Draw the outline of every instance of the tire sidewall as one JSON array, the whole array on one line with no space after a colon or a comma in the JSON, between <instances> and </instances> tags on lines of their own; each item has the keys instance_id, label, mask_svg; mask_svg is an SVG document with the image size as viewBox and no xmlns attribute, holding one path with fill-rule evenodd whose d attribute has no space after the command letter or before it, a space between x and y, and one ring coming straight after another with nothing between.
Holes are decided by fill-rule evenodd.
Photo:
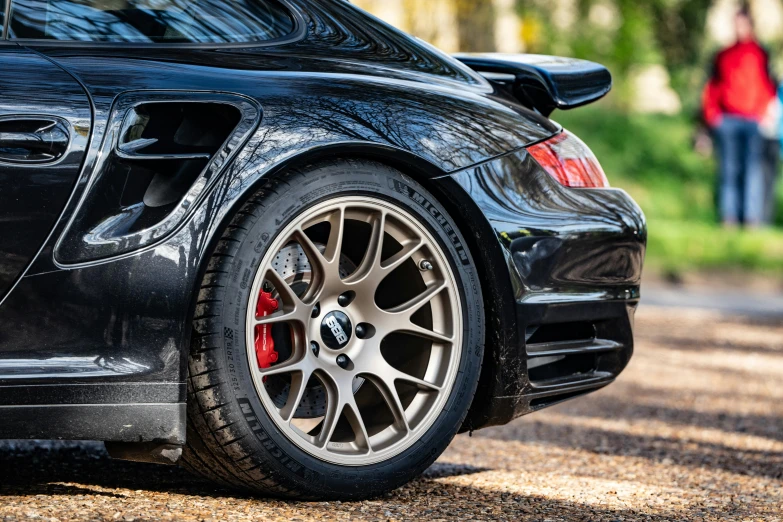
<instances>
[{"instance_id":1,"label":"tire sidewall","mask_svg":"<svg viewBox=\"0 0 783 522\"><path fill-rule=\"evenodd\" d=\"M412 179L387 166L366 162L348 162L305 169L302 176L287 176L275 183L273 190L262 189L261 203L263 208L256 212L257 218L249 227L233 258L229 283L225 290L222 318L226 379L239 414L252 434L246 441L254 455L261 456L278 478L298 489L320 492L320 496L361 497L376 495L405 483L428 467L446 447L460 427L475 392L483 354L484 332L483 304L478 274L465 242L452 220L432 195ZM450 261L460 296L463 319L462 348L459 367L451 393L438 417L424 435L405 451L380 463L363 466L341 466L323 461L303 451L280 431L265 409L254 387L245 341L246 309L256 271L268 248L287 225L308 209L325 200L350 195L375 197L398 205L407 211L428 229Z\"/></svg>"}]
</instances>

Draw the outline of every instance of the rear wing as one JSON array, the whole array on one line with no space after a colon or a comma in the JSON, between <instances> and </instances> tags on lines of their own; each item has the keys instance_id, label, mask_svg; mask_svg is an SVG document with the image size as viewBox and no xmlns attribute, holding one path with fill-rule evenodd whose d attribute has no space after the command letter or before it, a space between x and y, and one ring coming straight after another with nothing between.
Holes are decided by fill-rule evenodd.
<instances>
[{"instance_id":1,"label":"rear wing","mask_svg":"<svg viewBox=\"0 0 783 522\"><path fill-rule=\"evenodd\" d=\"M457 54L454 57L495 84L504 85L521 102L536 109L546 116L556 109L566 110L578 107L600 99L610 91L612 86L612 78L610 72L599 64L583 60L540 55L489 53Z\"/></svg>"}]
</instances>

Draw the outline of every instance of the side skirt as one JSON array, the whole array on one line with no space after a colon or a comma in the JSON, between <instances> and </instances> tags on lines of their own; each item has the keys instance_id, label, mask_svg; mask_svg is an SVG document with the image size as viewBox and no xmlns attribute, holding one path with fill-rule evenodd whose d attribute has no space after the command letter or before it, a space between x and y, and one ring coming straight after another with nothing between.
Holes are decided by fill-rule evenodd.
<instances>
[{"instance_id":1,"label":"side skirt","mask_svg":"<svg viewBox=\"0 0 783 522\"><path fill-rule=\"evenodd\" d=\"M185 443L186 409L185 402L177 403L100 404L0 406L0 438L21 439L45 439L86 440L128 442L157 442L180 445Z\"/></svg>"}]
</instances>

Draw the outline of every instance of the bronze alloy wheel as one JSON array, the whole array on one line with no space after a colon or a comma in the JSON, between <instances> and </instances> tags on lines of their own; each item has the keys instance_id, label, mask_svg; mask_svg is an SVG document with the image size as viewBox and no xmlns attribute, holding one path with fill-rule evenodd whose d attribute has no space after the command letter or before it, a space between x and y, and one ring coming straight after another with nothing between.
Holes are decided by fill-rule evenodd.
<instances>
[{"instance_id":1,"label":"bronze alloy wheel","mask_svg":"<svg viewBox=\"0 0 783 522\"><path fill-rule=\"evenodd\" d=\"M335 464L357 466L383 461L408 449L431 426L452 389L460 358L462 313L454 275L437 241L408 212L389 202L369 197L340 197L323 202L300 215L281 232L261 262L255 276L247 308L246 346L255 388L270 417L290 441L317 458ZM285 355L266 368L259 368L257 350L259 336L270 335L289 340ZM262 293L273 297L279 305L272 314L260 315L258 302ZM356 263L342 253L350 249Z\"/></svg>"}]
</instances>

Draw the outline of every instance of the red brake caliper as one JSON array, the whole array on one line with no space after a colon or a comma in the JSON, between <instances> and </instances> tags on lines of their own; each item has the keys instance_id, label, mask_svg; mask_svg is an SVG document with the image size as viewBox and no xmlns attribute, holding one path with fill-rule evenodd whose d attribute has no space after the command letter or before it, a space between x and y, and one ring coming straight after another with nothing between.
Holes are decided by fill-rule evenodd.
<instances>
[{"instance_id":1,"label":"red brake caliper","mask_svg":"<svg viewBox=\"0 0 783 522\"><path fill-rule=\"evenodd\" d=\"M271 330L271 325L264 324L256 326L255 335L255 349L259 368L268 368L274 363L278 361L279 353L275 350ZM271 293L261 290L257 305L256 315L258 318L265 317L277 310L279 306L278 300L272 298Z\"/></svg>"}]
</instances>

